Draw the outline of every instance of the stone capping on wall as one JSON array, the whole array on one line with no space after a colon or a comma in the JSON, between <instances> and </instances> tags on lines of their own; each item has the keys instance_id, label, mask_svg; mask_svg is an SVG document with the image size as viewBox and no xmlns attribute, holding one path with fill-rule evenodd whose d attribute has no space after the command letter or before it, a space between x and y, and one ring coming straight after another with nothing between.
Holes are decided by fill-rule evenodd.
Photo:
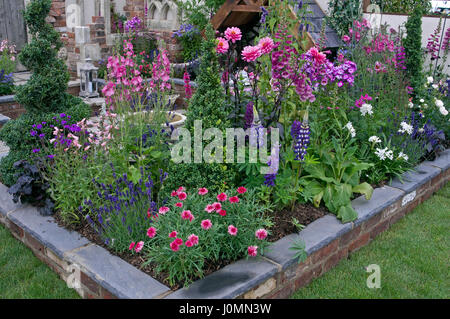
<instances>
[{"instance_id":1,"label":"stone capping on wall","mask_svg":"<svg viewBox=\"0 0 450 319\"><path fill-rule=\"evenodd\" d=\"M4 185L0 184L0 222L7 226L13 235L32 249L35 255L58 273L64 281L74 283L74 287L83 298L181 298L185 299L222 298L286 298L299 288L308 284L313 278L318 277L334 267L339 261L368 243L380 233L384 231L446 184L450 178L450 149L446 149L435 161L422 163L412 172L404 174L402 183L396 178L390 185L375 189L371 200L367 201L362 195L352 201L352 206L358 213L358 220L343 225L332 213L318 219L296 234L291 234L273 243L270 250L261 257L239 260L195 282L188 287L174 291L118 257L112 255L105 249L90 242L75 232L67 230L57 225L52 217L44 217L39 215L35 207L13 202ZM307 260L299 264L294 258L295 252L289 249L293 241L301 238L306 243Z\"/></svg>"}]
</instances>

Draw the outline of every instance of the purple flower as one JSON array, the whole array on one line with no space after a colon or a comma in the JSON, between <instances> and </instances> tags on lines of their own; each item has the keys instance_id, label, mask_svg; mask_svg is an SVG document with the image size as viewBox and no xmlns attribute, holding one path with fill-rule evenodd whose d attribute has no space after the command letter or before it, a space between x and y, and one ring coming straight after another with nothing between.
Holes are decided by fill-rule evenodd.
<instances>
[{"instance_id":1,"label":"purple flower","mask_svg":"<svg viewBox=\"0 0 450 319\"><path fill-rule=\"evenodd\" d=\"M33 149L32 151L33 153L37 153L40 152L40 149Z\"/></svg>"},{"instance_id":2,"label":"purple flower","mask_svg":"<svg viewBox=\"0 0 450 319\"><path fill-rule=\"evenodd\" d=\"M294 143L293 147L295 155L295 160L303 162L305 157L310 140L310 129L308 123L302 123L298 121L294 121L291 128L291 135L293 139Z\"/></svg>"},{"instance_id":3,"label":"purple flower","mask_svg":"<svg viewBox=\"0 0 450 319\"><path fill-rule=\"evenodd\" d=\"M54 155L51 154L46 156L50 159L54 159L55 155Z\"/></svg>"},{"instance_id":4,"label":"purple flower","mask_svg":"<svg viewBox=\"0 0 450 319\"><path fill-rule=\"evenodd\" d=\"M37 132L33 130L31 130L30 133L30 135L34 137L35 136L37 135Z\"/></svg>"},{"instance_id":5,"label":"purple flower","mask_svg":"<svg viewBox=\"0 0 450 319\"><path fill-rule=\"evenodd\" d=\"M244 129L247 129L251 127L253 123L254 118L253 107L253 102L251 101L247 104L246 109L246 110L244 118Z\"/></svg>"}]
</instances>

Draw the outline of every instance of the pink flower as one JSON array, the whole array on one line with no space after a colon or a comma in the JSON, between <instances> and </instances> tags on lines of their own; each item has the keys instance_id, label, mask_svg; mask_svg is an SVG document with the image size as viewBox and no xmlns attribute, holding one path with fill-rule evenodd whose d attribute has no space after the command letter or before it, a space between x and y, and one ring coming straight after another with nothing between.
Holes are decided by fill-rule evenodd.
<instances>
[{"instance_id":1,"label":"pink flower","mask_svg":"<svg viewBox=\"0 0 450 319\"><path fill-rule=\"evenodd\" d=\"M219 202L216 202L211 205L215 208L213 209L217 211L221 210L222 206Z\"/></svg>"},{"instance_id":2,"label":"pink flower","mask_svg":"<svg viewBox=\"0 0 450 319\"><path fill-rule=\"evenodd\" d=\"M182 245L183 244L183 240L181 238L177 238L174 240L174 244L175 243L178 245Z\"/></svg>"},{"instance_id":3,"label":"pink flower","mask_svg":"<svg viewBox=\"0 0 450 319\"><path fill-rule=\"evenodd\" d=\"M169 235L169 238L176 238L176 237L178 233L176 231L172 231Z\"/></svg>"},{"instance_id":4,"label":"pink flower","mask_svg":"<svg viewBox=\"0 0 450 319\"><path fill-rule=\"evenodd\" d=\"M239 202L239 198L237 196L233 196L229 198L230 203L237 203Z\"/></svg>"},{"instance_id":5,"label":"pink flower","mask_svg":"<svg viewBox=\"0 0 450 319\"><path fill-rule=\"evenodd\" d=\"M210 220L208 219L204 220L202 220L201 225L201 227L205 230L207 230L211 228L212 226L212 224Z\"/></svg>"},{"instance_id":6,"label":"pink flower","mask_svg":"<svg viewBox=\"0 0 450 319\"><path fill-rule=\"evenodd\" d=\"M266 54L271 52L275 46L273 40L269 37L263 37L265 38L260 39L258 45L258 46L260 49L262 54Z\"/></svg>"},{"instance_id":7,"label":"pink flower","mask_svg":"<svg viewBox=\"0 0 450 319\"><path fill-rule=\"evenodd\" d=\"M182 192L178 193L178 198L181 200L185 200L187 198L187 194L185 192Z\"/></svg>"},{"instance_id":8,"label":"pink flower","mask_svg":"<svg viewBox=\"0 0 450 319\"><path fill-rule=\"evenodd\" d=\"M243 194L248 191L247 190L246 188L241 186L242 187L238 187L237 191L239 194Z\"/></svg>"},{"instance_id":9,"label":"pink flower","mask_svg":"<svg viewBox=\"0 0 450 319\"><path fill-rule=\"evenodd\" d=\"M221 194L217 195L217 199L220 201L224 201L227 200L227 195L224 193L219 193Z\"/></svg>"},{"instance_id":10,"label":"pink flower","mask_svg":"<svg viewBox=\"0 0 450 319\"><path fill-rule=\"evenodd\" d=\"M142 249L144 245L144 243L145 242L141 241L137 243L135 247L135 252L139 253Z\"/></svg>"},{"instance_id":11,"label":"pink flower","mask_svg":"<svg viewBox=\"0 0 450 319\"><path fill-rule=\"evenodd\" d=\"M266 230L264 229L258 229L255 233L256 238L258 238L260 240L264 240L266 238L268 234Z\"/></svg>"},{"instance_id":12,"label":"pink flower","mask_svg":"<svg viewBox=\"0 0 450 319\"><path fill-rule=\"evenodd\" d=\"M245 46L241 54L243 58L246 62L250 62L254 61L261 56L262 52L258 46Z\"/></svg>"},{"instance_id":13,"label":"pink flower","mask_svg":"<svg viewBox=\"0 0 450 319\"><path fill-rule=\"evenodd\" d=\"M193 245L193 243L189 240L185 242L185 245L188 247L192 247Z\"/></svg>"},{"instance_id":14,"label":"pink flower","mask_svg":"<svg viewBox=\"0 0 450 319\"><path fill-rule=\"evenodd\" d=\"M191 221L193 220L193 216L190 210L184 210L181 214L182 219L188 220Z\"/></svg>"},{"instance_id":15,"label":"pink flower","mask_svg":"<svg viewBox=\"0 0 450 319\"><path fill-rule=\"evenodd\" d=\"M240 29L236 27L228 27L225 31L224 33L227 40L232 41L232 43L234 43L242 38L242 34Z\"/></svg>"},{"instance_id":16,"label":"pink flower","mask_svg":"<svg viewBox=\"0 0 450 319\"><path fill-rule=\"evenodd\" d=\"M229 225L228 228L228 233L233 236L236 236L238 231L238 229L233 225Z\"/></svg>"},{"instance_id":17,"label":"pink flower","mask_svg":"<svg viewBox=\"0 0 450 319\"><path fill-rule=\"evenodd\" d=\"M215 210L214 206L209 204L209 205L206 206L205 210L206 212L210 213Z\"/></svg>"},{"instance_id":18,"label":"pink flower","mask_svg":"<svg viewBox=\"0 0 450 319\"><path fill-rule=\"evenodd\" d=\"M175 204L175 206L180 208L183 207L183 203L181 202L179 202Z\"/></svg>"},{"instance_id":19,"label":"pink flower","mask_svg":"<svg viewBox=\"0 0 450 319\"><path fill-rule=\"evenodd\" d=\"M324 53L317 51L319 50L315 47L312 47L309 51L309 52L314 59L314 62L319 65L323 64L326 60L326 56Z\"/></svg>"},{"instance_id":20,"label":"pink flower","mask_svg":"<svg viewBox=\"0 0 450 319\"><path fill-rule=\"evenodd\" d=\"M129 247L129 250L132 250L134 248L135 244L135 242L132 242Z\"/></svg>"},{"instance_id":21,"label":"pink flower","mask_svg":"<svg viewBox=\"0 0 450 319\"><path fill-rule=\"evenodd\" d=\"M342 39L345 43L349 43L351 39L350 38L348 35L344 35L343 37L342 35Z\"/></svg>"},{"instance_id":22,"label":"pink flower","mask_svg":"<svg viewBox=\"0 0 450 319\"><path fill-rule=\"evenodd\" d=\"M227 215L226 210L221 209L221 210L218 211L218 214L222 216L226 216Z\"/></svg>"},{"instance_id":23,"label":"pink flower","mask_svg":"<svg viewBox=\"0 0 450 319\"><path fill-rule=\"evenodd\" d=\"M216 39L218 40L218 41L216 49L216 52L222 54L222 53L226 53L228 51L229 47L228 41L225 39L220 37Z\"/></svg>"},{"instance_id":24,"label":"pink flower","mask_svg":"<svg viewBox=\"0 0 450 319\"><path fill-rule=\"evenodd\" d=\"M192 245L197 245L199 241L199 237L194 234L191 234L188 238L188 240L192 242L194 244Z\"/></svg>"},{"instance_id":25,"label":"pink flower","mask_svg":"<svg viewBox=\"0 0 450 319\"><path fill-rule=\"evenodd\" d=\"M208 189L207 189L203 187L204 188L199 188L198 190L198 194L200 195L204 195L208 193Z\"/></svg>"},{"instance_id":26,"label":"pink flower","mask_svg":"<svg viewBox=\"0 0 450 319\"><path fill-rule=\"evenodd\" d=\"M106 86L102 89L102 92L105 97L110 97L115 94L114 93L115 84L112 82L108 82Z\"/></svg>"},{"instance_id":27,"label":"pink flower","mask_svg":"<svg viewBox=\"0 0 450 319\"><path fill-rule=\"evenodd\" d=\"M163 215L171 210L169 209L171 208L164 206L163 206L159 208L159 213Z\"/></svg>"},{"instance_id":28,"label":"pink flower","mask_svg":"<svg viewBox=\"0 0 450 319\"><path fill-rule=\"evenodd\" d=\"M184 192L185 192L186 188L185 190L185 187L181 186L177 189L177 193Z\"/></svg>"},{"instance_id":29,"label":"pink flower","mask_svg":"<svg viewBox=\"0 0 450 319\"><path fill-rule=\"evenodd\" d=\"M172 197L174 197L178 195L178 192L176 191L172 191L171 194Z\"/></svg>"},{"instance_id":30,"label":"pink flower","mask_svg":"<svg viewBox=\"0 0 450 319\"><path fill-rule=\"evenodd\" d=\"M174 241L170 243L170 248L173 249L171 250L175 252L179 250L179 245L175 243L177 242Z\"/></svg>"},{"instance_id":31,"label":"pink flower","mask_svg":"<svg viewBox=\"0 0 450 319\"><path fill-rule=\"evenodd\" d=\"M152 227L150 227L147 231L147 236L151 238L155 237L156 233L156 228Z\"/></svg>"},{"instance_id":32,"label":"pink flower","mask_svg":"<svg viewBox=\"0 0 450 319\"><path fill-rule=\"evenodd\" d=\"M257 256L257 252L258 246L248 246L248 255L253 257Z\"/></svg>"}]
</instances>

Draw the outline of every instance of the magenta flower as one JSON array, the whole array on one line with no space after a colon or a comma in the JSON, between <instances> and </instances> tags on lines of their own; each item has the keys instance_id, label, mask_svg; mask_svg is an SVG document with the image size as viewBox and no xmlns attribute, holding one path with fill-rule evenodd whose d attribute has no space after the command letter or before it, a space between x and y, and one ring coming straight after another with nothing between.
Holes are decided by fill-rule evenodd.
<instances>
[{"instance_id":1,"label":"magenta flower","mask_svg":"<svg viewBox=\"0 0 450 319\"><path fill-rule=\"evenodd\" d=\"M199 241L199 237L197 235L193 234L191 234L188 238L189 241L193 243L193 245L197 245Z\"/></svg>"},{"instance_id":2,"label":"magenta flower","mask_svg":"<svg viewBox=\"0 0 450 319\"><path fill-rule=\"evenodd\" d=\"M221 209L221 210L218 211L218 213L219 215L224 217L225 216L227 215L226 210Z\"/></svg>"},{"instance_id":3,"label":"magenta flower","mask_svg":"<svg viewBox=\"0 0 450 319\"><path fill-rule=\"evenodd\" d=\"M139 253L142 249L144 245L144 243L145 242L142 241L138 242L135 246L135 252Z\"/></svg>"},{"instance_id":4,"label":"magenta flower","mask_svg":"<svg viewBox=\"0 0 450 319\"><path fill-rule=\"evenodd\" d=\"M210 213L214 211L215 209L213 205L209 204L208 204L205 209L206 212Z\"/></svg>"},{"instance_id":5,"label":"magenta flower","mask_svg":"<svg viewBox=\"0 0 450 319\"><path fill-rule=\"evenodd\" d=\"M211 228L212 226L212 224L210 220L208 219L204 220L202 220L201 225L201 227L205 230L207 230Z\"/></svg>"},{"instance_id":6,"label":"magenta flower","mask_svg":"<svg viewBox=\"0 0 450 319\"><path fill-rule=\"evenodd\" d=\"M214 208L214 210L218 211L222 209L222 205L218 202L216 202L212 204Z\"/></svg>"},{"instance_id":7,"label":"magenta flower","mask_svg":"<svg viewBox=\"0 0 450 319\"><path fill-rule=\"evenodd\" d=\"M252 257L253 257L257 256L257 252L258 246L248 246L248 255Z\"/></svg>"},{"instance_id":8,"label":"magenta flower","mask_svg":"<svg viewBox=\"0 0 450 319\"><path fill-rule=\"evenodd\" d=\"M244 61L248 62L252 62L254 61L261 56L262 52L260 48L257 46L245 46L241 54L242 56Z\"/></svg>"},{"instance_id":9,"label":"magenta flower","mask_svg":"<svg viewBox=\"0 0 450 319\"><path fill-rule=\"evenodd\" d=\"M178 198L183 201L184 200L187 198L187 194L184 192L180 192L182 193L178 193Z\"/></svg>"},{"instance_id":10,"label":"magenta flower","mask_svg":"<svg viewBox=\"0 0 450 319\"><path fill-rule=\"evenodd\" d=\"M262 54L266 54L271 52L274 49L275 45L273 40L269 37L265 37L259 40L258 46L260 49Z\"/></svg>"},{"instance_id":11,"label":"magenta flower","mask_svg":"<svg viewBox=\"0 0 450 319\"><path fill-rule=\"evenodd\" d=\"M264 240L266 238L268 234L266 230L264 229L258 229L255 233L256 238L258 238L260 240Z\"/></svg>"},{"instance_id":12,"label":"magenta flower","mask_svg":"<svg viewBox=\"0 0 450 319\"><path fill-rule=\"evenodd\" d=\"M237 203L239 202L239 198L237 196L233 196L229 198L230 203Z\"/></svg>"},{"instance_id":13,"label":"magenta flower","mask_svg":"<svg viewBox=\"0 0 450 319\"><path fill-rule=\"evenodd\" d=\"M192 247L193 245L193 243L189 240L185 242L185 245L188 247Z\"/></svg>"},{"instance_id":14,"label":"magenta flower","mask_svg":"<svg viewBox=\"0 0 450 319\"><path fill-rule=\"evenodd\" d=\"M169 235L169 238L176 238L176 237L178 233L176 231L172 231Z\"/></svg>"},{"instance_id":15,"label":"magenta flower","mask_svg":"<svg viewBox=\"0 0 450 319\"><path fill-rule=\"evenodd\" d=\"M351 39L350 38L348 35L343 35L342 37L342 41L346 43L349 43Z\"/></svg>"},{"instance_id":16,"label":"magenta flower","mask_svg":"<svg viewBox=\"0 0 450 319\"><path fill-rule=\"evenodd\" d=\"M243 194L247 192L247 189L246 188L241 186L242 187L238 187L237 191L239 194Z\"/></svg>"},{"instance_id":17,"label":"magenta flower","mask_svg":"<svg viewBox=\"0 0 450 319\"><path fill-rule=\"evenodd\" d=\"M174 243L178 245L182 245L183 244L183 240L180 238L176 238L174 241Z\"/></svg>"},{"instance_id":18,"label":"magenta flower","mask_svg":"<svg viewBox=\"0 0 450 319\"><path fill-rule=\"evenodd\" d=\"M151 238L155 237L156 233L156 228L152 227L150 227L147 231L147 236Z\"/></svg>"},{"instance_id":19,"label":"magenta flower","mask_svg":"<svg viewBox=\"0 0 450 319\"><path fill-rule=\"evenodd\" d=\"M229 27L224 31L225 37L228 41L232 41L232 43L234 43L242 38L242 34L240 29L236 27Z\"/></svg>"},{"instance_id":20,"label":"magenta flower","mask_svg":"<svg viewBox=\"0 0 450 319\"><path fill-rule=\"evenodd\" d=\"M182 219L188 220L191 221L195 218L194 217L191 212L190 210L184 210L181 214Z\"/></svg>"},{"instance_id":21,"label":"magenta flower","mask_svg":"<svg viewBox=\"0 0 450 319\"><path fill-rule=\"evenodd\" d=\"M228 228L228 233L233 236L236 236L238 231L238 229L233 225L229 225Z\"/></svg>"},{"instance_id":22,"label":"magenta flower","mask_svg":"<svg viewBox=\"0 0 450 319\"><path fill-rule=\"evenodd\" d=\"M198 194L201 195L205 195L209 192L208 191L207 189L203 187L204 188L199 188L198 190Z\"/></svg>"},{"instance_id":23,"label":"magenta flower","mask_svg":"<svg viewBox=\"0 0 450 319\"><path fill-rule=\"evenodd\" d=\"M132 242L129 247L129 250L133 250L134 246L135 246L135 242Z\"/></svg>"},{"instance_id":24,"label":"magenta flower","mask_svg":"<svg viewBox=\"0 0 450 319\"><path fill-rule=\"evenodd\" d=\"M175 252L179 250L179 245L174 241L170 243L170 248L173 249L171 250Z\"/></svg>"},{"instance_id":25,"label":"magenta flower","mask_svg":"<svg viewBox=\"0 0 450 319\"><path fill-rule=\"evenodd\" d=\"M216 39L218 40L218 41L216 49L216 52L220 54L226 53L228 51L229 47L228 41L225 39L220 37Z\"/></svg>"},{"instance_id":26,"label":"magenta flower","mask_svg":"<svg viewBox=\"0 0 450 319\"><path fill-rule=\"evenodd\" d=\"M217 195L217 199L220 201L226 201L227 199L227 195L224 193L219 193L221 194Z\"/></svg>"},{"instance_id":27,"label":"magenta flower","mask_svg":"<svg viewBox=\"0 0 450 319\"><path fill-rule=\"evenodd\" d=\"M175 206L180 208L183 207L183 203L181 202L179 202L175 204Z\"/></svg>"}]
</instances>

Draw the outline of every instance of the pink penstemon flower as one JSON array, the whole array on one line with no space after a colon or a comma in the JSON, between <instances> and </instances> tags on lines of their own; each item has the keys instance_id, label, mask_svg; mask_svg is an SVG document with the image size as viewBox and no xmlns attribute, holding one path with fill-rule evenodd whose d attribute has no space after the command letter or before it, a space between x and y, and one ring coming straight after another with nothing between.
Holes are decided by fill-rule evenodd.
<instances>
[{"instance_id":1,"label":"pink penstemon flower","mask_svg":"<svg viewBox=\"0 0 450 319\"><path fill-rule=\"evenodd\" d=\"M212 224L210 220L208 219L204 220L202 220L201 225L201 227L205 230L207 230L211 228L212 226Z\"/></svg>"},{"instance_id":2,"label":"pink penstemon flower","mask_svg":"<svg viewBox=\"0 0 450 319\"><path fill-rule=\"evenodd\" d=\"M151 238L155 237L156 233L156 229L155 227L151 227L149 228L148 228L147 232L147 236Z\"/></svg>"},{"instance_id":3,"label":"pink penstemon flower","mask_svg":"<svg viewBox=\"0 0 450 319\"><path fill-rule=\"evenodd\" d=\"M228 228L228 233L233 236L236 236L238 231L238 229L233 225L229 225Z\"/></svg>"},{"instance_id":4,"label":"pink penstemon flower","mask_svg":"<svg viewBox=\"0 0 450 319\"><path fill-rule=\"evenodd\" d=\"M248 255L252 257L253 257L257 256L257 252L258 246L248 246Z\"/></svg>"},{"instance_id":5,"label":"pink penstemon flower","mask_svg":"<svg viewBox=\"0 0 450 319\"><path fill-rule=\"evenodd\" d=\"M135 252L139 253L142 249L144 245L144 243L145 242L142 241L138 242L135 246Z\"/></svg>"},{"instance_id":6,"label":"pink penstemon flower","mask_svg":"<svg viewBox=\"0 0 450 319\"><path fill-rule=\"evenodd\" d=\"M266 230L264 229L258 229L255 233L256 238L258 238L260 240L264 240L266 238L268 234Z\"/></svg>"}]
</instances>

